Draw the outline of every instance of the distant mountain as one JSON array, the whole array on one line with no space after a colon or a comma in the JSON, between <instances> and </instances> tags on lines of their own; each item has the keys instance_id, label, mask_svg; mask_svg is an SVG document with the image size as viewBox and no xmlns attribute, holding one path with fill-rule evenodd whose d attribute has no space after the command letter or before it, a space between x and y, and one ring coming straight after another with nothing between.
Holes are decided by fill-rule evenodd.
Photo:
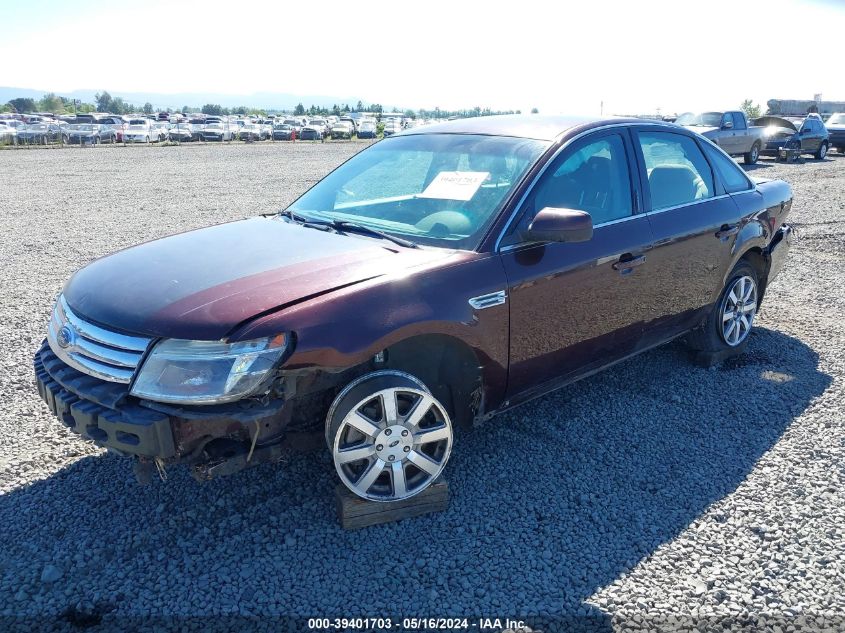
<instances>
[{"instance_id":1,"label":"distant mountain","mask_svg":"<svg viewBox=\"0 0 845 633\"><path fill-rule=\"evenodd\" d=\"M149 101L156 110L179 109L186 105L198 109L208 103L218 104L224 107L233 107L242 106L263 109L291 110L301 101L306 108L315 105L322 107L330 107L334 104L342 105L347 104L354 106L361 97L357 96L304 95L288 93L259 92L250 94L235 95L214 93L162 93L122 92L107 90L114 97L120 97L130 104L141 106ZM18 97L40 99L46 94L54 91L0 86L0 105ZM55 92L60 96L72 99L78 99L84 102L93 103L95 95L103 90L80 89L69 92Z\"/></svg>"}]
</instances>

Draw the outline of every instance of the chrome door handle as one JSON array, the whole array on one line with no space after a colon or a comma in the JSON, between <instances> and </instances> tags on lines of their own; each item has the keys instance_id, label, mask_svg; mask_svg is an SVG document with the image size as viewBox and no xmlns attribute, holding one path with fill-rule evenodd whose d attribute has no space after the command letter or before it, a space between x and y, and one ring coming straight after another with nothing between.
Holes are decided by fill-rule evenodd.
<instances>
[{"instance_id":1,"label":"chrome door handle","mask_svg":"<svg viewBox=\"0 0 845 633\"><path fill-rule=\"evenodd\" d=\"M620 274L627 274L635 267L644 264L646 260L646 256L644 255L633 256L628 254L622 256L619 260L612 265L613 269L620 272Z\"/></svg>"}]
</instances>

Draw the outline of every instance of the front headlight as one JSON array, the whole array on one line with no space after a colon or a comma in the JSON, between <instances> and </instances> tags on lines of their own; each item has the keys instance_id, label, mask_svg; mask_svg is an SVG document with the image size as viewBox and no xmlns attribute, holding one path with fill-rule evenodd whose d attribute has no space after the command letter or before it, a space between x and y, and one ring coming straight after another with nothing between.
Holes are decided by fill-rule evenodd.
<instances>
[{"instance_id":1,"label":"front headlight","mask_svg":"<svg viewBox=\"0 0 845 633\"><path fill-rule=\"evenodd\" d=\"M177 339L165 339L158 343L144 362L131 390L132 395L154 401L191 404L212 404L228 402L242 398L256 390L276 365L287 349L289 339L283 334L275 337L234 343L226 343L215 341L196 341Z\"/></svg>"}]
</instances>

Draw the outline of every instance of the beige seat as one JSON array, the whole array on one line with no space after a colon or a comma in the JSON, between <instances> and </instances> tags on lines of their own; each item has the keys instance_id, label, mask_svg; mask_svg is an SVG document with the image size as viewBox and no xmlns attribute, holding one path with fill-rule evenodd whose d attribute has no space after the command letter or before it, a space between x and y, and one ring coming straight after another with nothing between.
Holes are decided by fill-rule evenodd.
<instances>
[{"instance_id":1,"label":"beige seat","mask_svg":"<svg viewBox=\"0 0 845 633\"><path fill-rule=\"evenodd\" d=\"M706 186L692 169L683 165L661 165L653 168L649 176L649 184L653 209L661 209L690 203L707 196Z\"/></svg>"}]
</instances>

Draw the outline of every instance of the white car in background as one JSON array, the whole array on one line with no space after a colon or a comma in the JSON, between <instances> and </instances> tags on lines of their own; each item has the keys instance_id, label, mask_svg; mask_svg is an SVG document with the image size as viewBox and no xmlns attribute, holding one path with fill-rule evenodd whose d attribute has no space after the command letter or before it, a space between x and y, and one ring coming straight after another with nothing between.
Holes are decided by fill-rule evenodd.
<instances>
[{"instance_id":1,"label":"white car in background","mask_svg":"<svg viewBox=\"0 0 845 633\"><path fill-rule=\"evenodd\" d=\"M157 140L161 142L170 140L170 124L165 121L157 121L152 123L152 127L153 131L157 134Z\"/></svg>"},{"instance_id":2,"label":"white car in background","mask_svg":"<svg viewBox=\"0 0 845 633\"><path fill-rule=\"evenodd\" d=\"M148 143L159 140L158 135L158 131L153 128L152 122L148 119L130 119L126 130L123 135L125 143Z\"/></svg>"},{"instance_id":3,"label":"white car in background","mask_svg":"<svg viewBox=\"0 0 845 633\"><path fill-rule=\"evenodd\" d=\"M0 123L0 144L15 144L17 137L17 126L11 125L11 121L3 120Z\"/></svg>"}]
</instances>

